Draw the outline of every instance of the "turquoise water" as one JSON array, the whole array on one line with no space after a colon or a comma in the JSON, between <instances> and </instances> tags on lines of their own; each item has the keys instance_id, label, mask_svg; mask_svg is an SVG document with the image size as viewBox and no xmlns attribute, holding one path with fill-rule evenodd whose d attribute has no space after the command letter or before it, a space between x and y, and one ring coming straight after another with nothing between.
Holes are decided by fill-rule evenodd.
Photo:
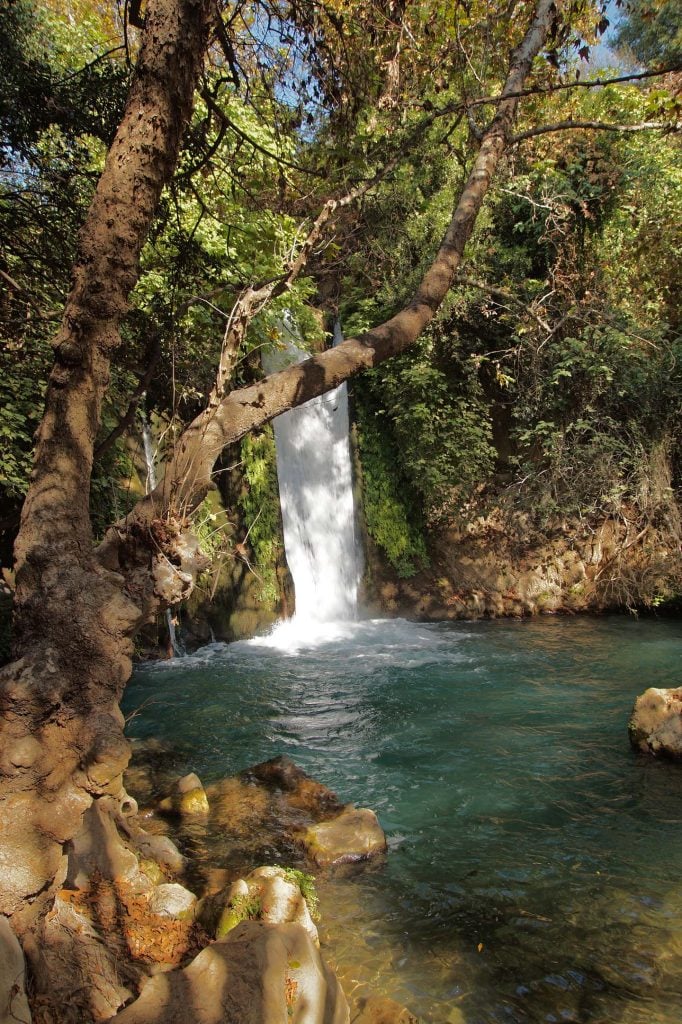
<instances>
[{"instance_id":1,"label":"turquoise water","mask_svg":"<svg viewBox=\"0 0 682 1024\"><path fill-rule=\"evenodd\" d=\"M680 1024L682 1016L682 766L644 759L629 749L626 726L634 698L647 687L680 685L681 622L575 618L517 622L417 624L397 620L338 624L323 638L209 646L193 657L138 669L126 695L127 712L151 700L131 722L132 736L156 736L175 748L178 771L195 770L206 783L283 752L346 799L375 809L388 835L388 860L369 871L320 883L326 942L347 990L384 989L429 1021L474 1024L571 1021L595 1024Z\"/></svg>"}]
</instances>

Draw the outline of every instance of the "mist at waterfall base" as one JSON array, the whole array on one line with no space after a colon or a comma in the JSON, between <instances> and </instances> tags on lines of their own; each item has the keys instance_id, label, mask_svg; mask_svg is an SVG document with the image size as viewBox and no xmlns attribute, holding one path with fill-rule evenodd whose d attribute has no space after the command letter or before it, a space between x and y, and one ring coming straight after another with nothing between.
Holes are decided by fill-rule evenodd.
<instances>
[{"instance_id":1,"label":"mist at waterfall base","mask_svg":"<svg viewBox=\"0 0 682 1024\"><path fill-rule=\"evenodd\" d=\"M467 1024L573 1021L607 1024L679 1024L682 1001L682 766L637 757L628 747L627 718L635 697L647 685L678 685L681 622L612 618L417 625L400 620L346 622L334 640L318 640L292 654L248 642L212 645L183 660L138 669L125 699L128 711L153 700L130 724L134 737L157 737L174 748L178 771L196 770L205 782L233 774L262 759L284 753L347 800L375 809L390 841L386 861L342 879L319 879L326 954L337 964L347 992L364 985L392 995L429 1021L463 1021ZM207 856L219 865L229 835L213 834Z\"/></svg>"}]
</instances>

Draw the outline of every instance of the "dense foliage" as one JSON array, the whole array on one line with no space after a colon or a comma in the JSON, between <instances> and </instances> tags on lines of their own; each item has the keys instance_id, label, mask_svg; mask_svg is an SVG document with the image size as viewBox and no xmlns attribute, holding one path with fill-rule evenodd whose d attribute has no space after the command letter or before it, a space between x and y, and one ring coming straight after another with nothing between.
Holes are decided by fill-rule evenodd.
<instances>
[{"instance_id":1,"label":"dense foliage","mask_svg":"<svg viewBox=\"0 0 682 1024\"><path fill-rule=\"evenodd\" d=\"M280 279L324 199L377 177L358 204L341 210L311 253L310 268L253 318L235 363L233 387L259 378L261 351L281 345L283 315L291 315L312 347L324 344L323 316L341 310L345 334L358 334L404 305L433 253L466 175L507 55L526 24L525 4L501 17L496 4L382 3L373 6L342 0L324 6L301 0L288 6L235 4L226 31L214 41L178 171L157 213L112 374L92 483L92 511L96 534L126 512L144 487L139 412L160 424L160 460L180 430L202 408L211 389L232 305L246 286ZM681 206L680 147L674 134L578 131L532 136L511 150L501 180L480 215L462 279L436 321L410 352L366 375L354 388L367 530L401 575L411 574L427 561L426 536L472 514L472 508L503 501L529 509L539 529L563 515L633 514L653 521L679 483ZM25 0L0 0L5 32L0 44L0 229L3 233L0 368L0 515L7 539L0 556L7 566L50 362L50 339L58 320L77 234L123 105L137 35L129 23L124 34L115 9L81 0L36 6ZM602 89L550 89L556 67L573 76L608 25L598 4L567 3L568 23L555 33L535 78L544 91L526 101L520 130L552 122L673 123L679 107L674 80ZM244 496L240 504L265 596L273 600L278 527L271 435L267 432L243 443ZM679 61L679 18L674 4L632 2L621 16L617 41L647 65Z\"/></svg>"}]
</instances>

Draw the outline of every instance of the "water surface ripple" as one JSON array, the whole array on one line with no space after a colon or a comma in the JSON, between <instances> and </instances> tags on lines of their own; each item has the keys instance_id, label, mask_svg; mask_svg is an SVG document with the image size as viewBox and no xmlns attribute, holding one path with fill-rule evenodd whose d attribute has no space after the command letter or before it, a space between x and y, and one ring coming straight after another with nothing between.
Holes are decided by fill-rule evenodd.
<instances>
[{"instance_id":1,"label":"water surface ripple","mask_svg":"<svg viewBox=\"0 0 682 1024\"><path fill-rule=\"evenodd\" d=\"M681 622L616 619L591 620L578 618L507 623L413 624L401 620L342 623L326 627L318 637L299 635L204 648L191 658L139 668L126 695L127 711L150 701L130 724L131 735L158 737L176 747L178 770L196 770L205 782L234 773L260 760L283 752L346 799L375 808L389 837L390 857L379 868L321 884L326 937L347 989L373 987L387 990L429 1021L474 1024L581 1022L589 1024L680 1024L682 1015L682 766L643 759L629 749L626 727L633 700L645 687L679 685Z\"/></svg>"}]
</instances>

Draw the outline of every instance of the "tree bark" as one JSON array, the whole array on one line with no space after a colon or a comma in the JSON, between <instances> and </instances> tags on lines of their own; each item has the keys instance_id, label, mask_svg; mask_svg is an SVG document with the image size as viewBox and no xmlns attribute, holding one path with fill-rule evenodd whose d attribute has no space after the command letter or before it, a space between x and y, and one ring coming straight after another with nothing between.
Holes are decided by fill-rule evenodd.
<instances>
[{"instance_id":1,"label":"tree bark","mask_svg":"<svg viewBox=\"0 0 682 1024\"><path fill-rule=\"evenodd\" d=\"M142 46L124 113L79 240L72 288L55 342L55 360L48 387L44 415L38 432L35 463L16 545L15 661L0 672L0 913L8 916L19 936L36 925L65 871L64 846L78 830L85 810L98 795L121 793L120 775L129 757L118 702L131 670L132 636L143 615L137 594L125 590L123 577L105 571L94 557L89 512L89 489L94 445L112 352L120 343L119 326L138 275L138 259L163 187L172 177L208 39L211 10L210 0L148 0Z\"/></svg>"}]
</instances>

